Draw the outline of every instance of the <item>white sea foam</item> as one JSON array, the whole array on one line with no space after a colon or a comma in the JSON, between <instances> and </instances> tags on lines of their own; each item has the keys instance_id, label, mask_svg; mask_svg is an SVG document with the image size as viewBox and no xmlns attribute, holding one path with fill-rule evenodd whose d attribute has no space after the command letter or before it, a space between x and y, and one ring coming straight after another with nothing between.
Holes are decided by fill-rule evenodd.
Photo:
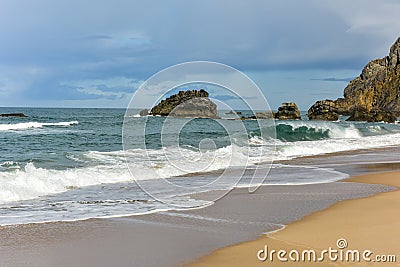
<instances>
[{"instance_id":1,"label":"white sea foam","mask_svg":"<svg viewBox=\"0 0 400 267\"><path fill-rule=\"evenodd\" d=\"M265 140L259 137L252 137L249 141L250 146L239 146L234 144L211 151L202 151L172 147L166 147L152 150L134 149L126 151L104 152L93 151L80 155L70 155L70 159L85 163L88 166L74 169L60 170L38 168L32 162L19 169L19 164L12 162L2 162L0 166L8 170L0 172L0 203L36 198L40 196L64 192L72 188L81 187L105 183L112 183L130 181L134 179L147 180L161 178L167 178L192 173L207 172L234 166L244 166L272 160L284 160L304 156L351 150L364 149L396 145L400 145L400 133L362 137L356 128L348 127L344 130L339 126L327 124L339 138L331 138L322 140L289 142ZM48 125L70 125L78 122L59 122L61 123L42 124L42 127ZM126 167L129 163L133 178ZM372 130L378 130L382 127L376 127ZM301 127L299 122L295 127Z\"/></svg>"},{"instance_id":2,"label":"white sea foam","mask_svg":"<svg viewBox=\"0 0 400 267\"><path fill-rule=\"evenodd\" d=\"M315 141L311 141L283 142L277 142L277 154L276 159L283 159L281 160L296 158L296 157L316 155L338 152L383 147L398 145L400 145L400 133L395 134L381 135L355 138L341 139L327 139Z\"/></svg>"},{"instance_id":3,"label":"white sea foam","mask_svg":"<svg viewBox=\"0 0 400 267\"><path fill-rule=\"evenodd\" d=\"M154 150L133 149L125 151L107 152L89 152L86 156L91 160L95 160L103 164L122 164L126 161L130 168L135 178L140 180L160 178L167 178L191 173L204 172L208 172L216 170L223 169L234 166L241 166L246 165L247 160L251 164L258 162L257 151L253 151L248 147L240 147L235 145L231 145L212 151L197 151L186 149L171 147L167 147L162 149Z\"/></svg>"},{"instance_id":4,"label":"white sea foam","mask_svg":"<svg viewBox=\"0 0 400 267\"><path fill-rule=\"evenodd\" d=\"M132 115L128 115L124 117L133 118L138 118L142 116L139 114L134 114Z\"/></svg>"},{"instance_id":5,"label":"white sea foam","mask_svg":"<svg viewBox=\"0 0 400 267\"><path fill-rule=\"evenodd\" d=\"M125 168L114 168L118 166L99 166L77 169L59 170L38 168L32 163L27 163L24 169L4 172L0 172L0 203L30 199L36 198L40 196L64 192L68 189L104 183L112 183L131 180L132 178Z\"/></svg>"},{"instance_id":6,"label":"white sea foam","mask_svg":"<svg viewBox=\"0 0 400 267\"><path fill-rule=\"evenodd\" d=\"M248 148L233 145L212 151L203 152L176 148L166 148L158 150L147 150L137 149L126 151L104 152L91 151L80 157L75 157L81 161L85 161L91 166L72 169L61 170L38 168L33 163L29 163L23 168L0 172L0 203L30 199L45 195L59 193L75 188L105 183L111 183L131 181L134 179L143 180L166 178L198 172L208 172L235 166L244 166L248 159L250 164L256 162L251 159L259 160L248 152ZM128 162L132 175L126 167ZM6 166L9 163L2 163Z\"/></svg>"},{"instance_id":7,"label":"white sea foam","mask_svg":"<svg viewBox=\"0 0 400 267\"><path fill-rule=\"evenodd\" d=\"M74 125L80 123L77 121L70 121L68 122L61 122L51 123L31 122L27 122L12 124L0 124L0 131L20 130L23 130L33 128L42 128L48 126L67 126Z\"/></svg>"}]
</instances>

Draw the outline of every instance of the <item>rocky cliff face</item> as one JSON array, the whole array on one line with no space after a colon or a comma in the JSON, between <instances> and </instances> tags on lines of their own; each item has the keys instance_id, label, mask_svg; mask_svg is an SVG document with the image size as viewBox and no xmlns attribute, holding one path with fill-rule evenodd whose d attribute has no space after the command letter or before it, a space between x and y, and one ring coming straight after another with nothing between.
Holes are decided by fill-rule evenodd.
<instances>
[{"instance_id":1,"label":"rocky cliff face","mask_svg":"<svg viewBox=\"0 0 400 267\"><path fill-rule=\"evenodd\" d=\"M348 120L349 121L360 121L375 122L379 122L383 121L391 123L393 123L396 121L396 117L393 113L385 111L373 110L375 111L365 112L355 111Z\"/></svg>"},{"instance_id":2,"label":"rocky cliff face","mask_svg":"<svg viewBox=\"0 0 400 267\"><path fill-rule=\"evenodd\" d=\"M381 114L384 112L395 115L400 116L400 39L399 37L390 49L389 55L381 59L377 59L373 60L366 65L359 76L350 82L344 90L344 98L339 98L335 101L338 113L344 115L354 115L357 110L358 115L363 113L368 116L375 114ZM350 116L355 119L365 116Z\"/></svg>"},{"instance_id":3,"label":"rocky cliff face","mask_svg":"<svg viewBox=\"0 0 400 267\"><path fill-rule=\"evenodd\" d=\"M150 113L153 115L169 116L178 117L190 117L213 118L217 118L217 105L208 98L209 93L202 89L198 91L196 90L183 91L171 96L166 99L161 101L159 104L152 108Z\"/></svg>"}]
</instances>

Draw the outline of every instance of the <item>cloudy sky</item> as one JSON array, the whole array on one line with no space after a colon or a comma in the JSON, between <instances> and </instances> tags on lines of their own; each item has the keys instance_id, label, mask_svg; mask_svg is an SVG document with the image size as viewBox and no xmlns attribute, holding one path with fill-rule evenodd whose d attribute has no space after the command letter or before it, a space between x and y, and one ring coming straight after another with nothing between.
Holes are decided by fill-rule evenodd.
<instances>
[{"instance_id":1,"label":"cloudy sky","mask_svg":"<svg viewBox=\"0 0 400 267\"><path fill-rule=\"evenodd\" d=\"M285 101L295 101L303 109L307 109L315 100L340 97L348 81L359 74L362 68L370 59L386 56L390 46L400 34L400 1L394 0L329 0L229 1L222 0L198 1L124 1L120 0L106 1L0 0L0 106L89 107L126 107L132 95L144 80L166 67L188 61L200 60L221 62L242 71L257 83L274 109Z\"/></svg>"}]
</instances>

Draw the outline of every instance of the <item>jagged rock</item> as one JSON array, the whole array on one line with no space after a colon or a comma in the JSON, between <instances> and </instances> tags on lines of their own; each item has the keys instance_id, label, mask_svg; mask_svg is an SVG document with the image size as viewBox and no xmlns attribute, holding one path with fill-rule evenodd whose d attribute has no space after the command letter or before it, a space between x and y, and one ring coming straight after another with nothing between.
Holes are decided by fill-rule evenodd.
<instances>
[{"instance_id":1,"label":"jagged rock","mask_svg":"<svg viewBox=\"0 0 400 267\"><path fill-rule=\"evenodd\" d=\"M299 112L297 105L293 102L289 102L291 103L282 103L282 106L278 108L278 112L275 114L275 118L277 119L284 120L288 120L301 119L300 114L300 110Z\"/></svg>"},{"instance_id":2,"label":"jagged rock","mask_svg":"<svg viewBox=\"0 0 400 267\"><path fill-rule=\"evenodd\" d=\"M208 98L209 93L202 89L198 91L194 90L182 91L163 100L159 104L152 108L150 114L155 115L181 117L190 117L213 118L218 118L217 113L217 105Z\"/></svg>"},{"instance_id":3,"label":"jagged rock","mask_svg":"<svg viewBox=\"0 0 400 267\"><path fill-rule=\"evenodd\" d=\"M385 59L386 61L386 65L391 69L396 69L400 64L400 36L392 46L391 46L389 54Z\"/></svg>"},{"instance_id":4,"label":"jagged rock","mask_svg":"<svg viewBox=\"0 0 400 267\"><path fill-rule=\"evenodd\" d=\"M367 117L375 115L379 116L384 113L393 114L400 117L400 36L391 47L389 55L381 59L376 59L369 62L363 69L361 74L350 82L344 90L344 98L339 98L335 101L338 109L338 113L342 115L351 115L355 119L364 117L359 114L365 113ZM391 120L391 116L383 116L384 120ZM379 118L368 121L380 121Z\"/></svg>"},{"instance_id":5,"label":"jagged rock","mask_svg":"<svg viewBox=\"0 0 400 267\"><path fill-rule=\"evenodd\" d=\"M346 120L349 121L359 121L376 122L380 122L384 121L385 122L394 123L396 120L396 116L391 112L379 110L375 110L367 112L365 111L361 111L357 110Z\"/></svg>"},{"instance_id":6,"label":"jagged rock","mask_svg":"<svg viewBox=\"0 0 400 267\"><path fill-rule=\"evenodd\" d=\"M390 115L382 117L384 121L393 121L390 114L400 116L400 37L391 47L389 55L382 59L371 60L364 68L360 76L351 81L344 91L344 100L340 100L341 109L352 116L355 120L381 121L381 115L387 113ZM375 119L368 118L374 115L380 116ZM361 116L364 112L365 116Z\"/></svg>"},{"instance_id":7,"label":"jagged rock","mask_svg":"<svg viewBox=\"0 0 400 267\"><path fill-rule=\"evenodd\" d=\"M22 113L10 113L6 114L0 114L0 117L28 117L28 116Z\"/></svg>"},{"instance_id":8,"label":"jagged rock","mask_svg":"<svg viewBox=\"0 0 400 267\"><path fill-rule=\"evenodd\" d=\"M140 111L139 114L141 116L147 116L149 114L149 110L148 109L144 109Z\"/></svg>"},{"instance_id":9,"label":"jagged rock","mask_svg":"<svg viewBox=\"0 0 400 267\"><path fill-rule=\"evenodd\" d=\"M353 113L352 112L349 107L347 102L346 102L345 98L339 98L335 101L334 102L336 103L337 113L341 115L348 116L349 116Z\"/></svg>"},{"instance_id":10,"label":"jagged rock","mask_svg":"<svg viewBox=\"0 0 400 267\"><path fill-rule=\"evenodd\" d=\"M322 120L335 121L339 119L338 109L335 101L329 100L323 100L321 101L317 101L308 111L308 116L310 120Z\"/></svg>"}]
</instances>

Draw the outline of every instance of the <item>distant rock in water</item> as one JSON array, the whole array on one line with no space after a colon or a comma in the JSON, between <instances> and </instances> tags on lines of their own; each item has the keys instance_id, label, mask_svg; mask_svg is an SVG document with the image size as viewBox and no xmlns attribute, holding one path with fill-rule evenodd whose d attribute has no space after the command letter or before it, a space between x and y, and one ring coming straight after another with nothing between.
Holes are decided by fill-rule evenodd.
<instances>
[{"instance_id":1,"label":"distant rock in water","mask_svg":"<svg viewBox=\"0 0 400 267\"><path fill-rule=\"evenodd\" d=\"M230 111L225 113L227 115L240 115L243 113L239 111L235 111L231 110Z\"/></svg>"},{"instance_id":2,"label":"distant rock in water","mask_svg":"<svg viewBox=\"0 0 400 267\"><path fill-rule=\"evenodd\" d=\"M194 98L186 101L174 108L169 115L174 117L209 118L218 118L217 113L217 106L210 99L206 98Z\"/></svg>"},{"instance_id":3,"label":"distant rock in water","mask_svg":"<svg viewBox=\"0 0 400 267\"><path fill-rule=\"evenodd\" d=\"M294 102L289 102L291 103L282 103L282 106L278 108L278 112L274 114L276 119L285 120L296 120L301 119L300 112L297 106Z\"/></svg>"},{"instance_id":4,"label":"distant rock in water","mask_svg":"<svg viewBox=\"0 0 400 267\"><path fill-rule=\"evenodd\" d=\"M159 104L152 108L150 113L153 115L180 117L211 118L218 118L217 113L217 105L208 98L209 94L205 90L201 89L202 90L194 90L182 91L163 100Z\"/></svg>"},{"instance_id":5,"label":"distant rock in water","mask_svg":"<svg viewBox=\"0 0 400 267\"><path fill-rule=\"evenodd\" d=\"M28 116L22 113L10 113L6 114L0 114L0 117L28 117Z\"/></svg>"},{"instance_id":6,"label":"distant rock in water","mask_svg":"<svg viewBox=\"0 0 400 267\"><path fill-rule=\"evenodd\" d=\"M272 111L266 111L264 112L256 112L256 115L255 115L257 119L273 119L275 115L276 114Z\"/></svg>"},{"instance_id":7,"label":"distant rock in water","mask_svg":"<svg viewBox=\"0 0 400 267\"><path fill-rule=\"evenodd\" d=\"M308 111L308 116L310 120L321 120L334 121L338 120L339 117L337 105L335 101L329 100L320 100L322 101L317 101Z\"/></svg>"},{"instance_id":8,"label":"distant rock in water","mask_svg":"<svg viewBox=\"0 0 400 267\"><path fill-rule=\"evenodd\" d=\"M149 114L149 110L148 109L144 109L140 111L139 114L141 116L147 116Z\"/></svg>"},{"instance_id":9,"label":"distant rock in water","mask_svg":"<svg viewBox=\"0 0 400 267\"><path fill-rule=\"evenodd\" d=\"M376 59L371 61L363 68L362 73L348 84L344 91L344 98L339 98L335 101L337 106L337 112L342 115L350 115L350 120L375 121L382 121L391 122L393 116L400 116L400 36L390 48L389 55L381 59Z\"/></svg>"},{"instance_id":10,"label":"distant rock in water","mask_svg":"<svg viewBox=\"0 0 400 267\"><path fill-rule=\"evenodd\" d=\"M263 112L256 112L255 115L251 115L246 117L247 116L242 116L238 119L243 120L251 120L268 119L273 119L275 113L272 111L267 111Z\"/></svg>"}]
</instances>

